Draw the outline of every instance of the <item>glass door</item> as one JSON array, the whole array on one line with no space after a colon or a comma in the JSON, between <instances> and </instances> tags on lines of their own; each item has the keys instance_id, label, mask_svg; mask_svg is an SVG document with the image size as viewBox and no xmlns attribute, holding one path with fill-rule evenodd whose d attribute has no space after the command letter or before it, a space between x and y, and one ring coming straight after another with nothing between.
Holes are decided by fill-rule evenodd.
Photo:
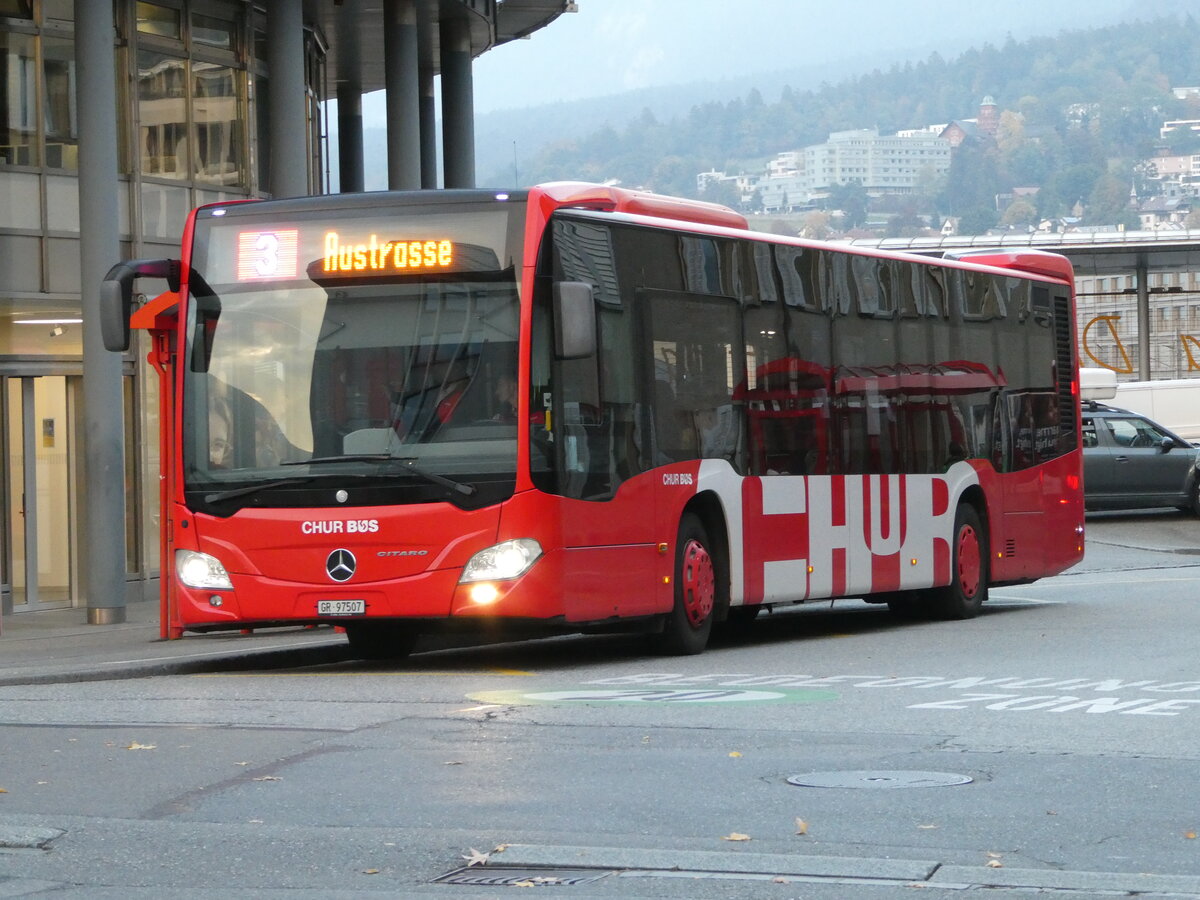
<instances>
[{"instance_id":1,"label":"glass door","mask_svg":"<svg viewBox=\"0 0 1200 900\"><path fill-rule=\"evenodd\" d=\"M73 532L74 502L72 403L72 380L64 376L17 376L5 378L5 518L8 524L7 556L12 612L21 612L72 605L75 569Z\"/></svg>"}]
</instances>

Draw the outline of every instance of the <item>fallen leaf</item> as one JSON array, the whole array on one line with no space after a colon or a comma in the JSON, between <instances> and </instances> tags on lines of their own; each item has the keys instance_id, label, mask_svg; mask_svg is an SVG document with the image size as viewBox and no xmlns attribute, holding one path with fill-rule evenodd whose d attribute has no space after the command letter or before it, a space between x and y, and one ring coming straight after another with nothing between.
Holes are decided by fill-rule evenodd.
<instances>
[{"instance_id":1,"label":"fallen leaf","mask_svg":"<svg viewBox=\"0 0 1200 900\"><path fill-rule=\"evenodd\" d=\"M729 753L729 757L734 758L740 758L743 754L736 750Z\"/></svg>"},{"instance_id":2,"label":"fallen leaf","mask_svg":"<svg viewBox=\"0 0 1200 900\"><path fill-rule=\"evenodd\" d=\"M795 819L796 835L807 835L808 831L808 823L798 817Z\"/></svg>"},{"instance_id":3,"label":"fallen leaf","mask_svg":"<svg viewBox=\"0 0 1200 900\"><path fill-rule=\"evenodd\" d=\"M524 881L514 882L512 886L521 887L523 888L534 887L536 886L534 882L530 880L522 880Z\"/></svg>"},{"instance_id":4,"label":"fallen leaf","mask_svg":"<svg viewBox=\"0 0 1200 900\"><path fill-rule=\"evenodd\" d=\"M998 859L1002 858L1002 854L988 851L986 854L989 858L994 859Z\"/></svg>"},{"instance_id":5,"label":"fallen leaf","mask_svg":"<svg viewBox=\"0 0 1200 900\"><path fill-rule=\"evenodd\" d=\"M510 845L506 843L502 843L493 848L492 853L503 853Z\"/></svg>"},{"instance_id":6,"label":"fallen leaf","mask_svg":"<svg viewBox=\"0 0 1200 900\"><path fill-rule=\"evenodd\" d=\"M737 832L733 832L728 835L723 837L722 839L728 841L751 841L751 836Z\"/></svg>"},{"instance_id":7,"label":"fallen leaf","mask_svg":"<svg viewBox=\"0 0 1200 900\"><path fill-rule=\"evenodd\" d=\"M381 870L374 868L368 868L370 869L363 870L363 874L373 875L378 874Z\"/></svg>"},{"instance_id":8,"label":"fallen leaf","mask_svg":"<svg viewBox=\"0 0 1200 900\"><path fill-rule=\"evenodd\" d=\"M255 777L251 780L258 782L279 781L283 780L280 776L266 775L264 776Z\"/></svg>"},{"instance_id":9,"label":"fallen leaf","mask_svg":"<svg viewBox=\"0 0 1200 900\"><path fill-rule=\"evenodd\" d=\"M1186 839L1192 840L1196 839L1197 835L1196 831L1189 831L1184 834Z\"/></svg>"},{"instance_id":10,"label":"fallen leaf","mask_svg":"<svg viewBox=\"0 0 1200 900\"><path fill-rule=\"evenodd\" d=\"M50 782L42 780L35 783L38 785L46 785Z\"/></svg>"},{"instance_id":11,"label":"fallen leaf","mask_svg":"<svg viewBox=\"0 0 1200 900\"><path fill-rule=\"evenodd\" d=\"M999 868L1004 866L999 860L993 859L987 863L987 867L995 868Z\"/></svg>"},{"instance_id":12,"label":"fallen leaf","mask_svg":"<svg viewBox=\"0 0 1200 900\"><path fill-rule=\"evenodd\" d=\"M152 750L156 749L156 745L152 744L144 744L134 741L129 744L125 749L130 750Z\"/></svg>"},{"instance_id":13,"label":"fallen leaf","mask_svg":"<svg viewBox=\"0 0 1200 900\"><path fill-rule=\"evenodd\" d=\"M448 766L457 766L465 764L461 761L455 761L447 761L443 762L443 765Z\"/></svg>"},{"instance_id":14,"label":"fallen leaf","mask_svg":"<svg viewBox=\"0 0 1200 900\"><path fill-rule=\"evenodd\" d=\"M251 764L247 761L240 761L235 763L235 765L243 767L250 765Z\"/></svg>"},{"instance_id":15,"label":"fallen leaf","mask_svg":"<svg viewBox=\"0 0 1200 900\"><path fill-rule=\"evenodd\" d=\"M939 826L935 824L921 824L917 826L920 829L930 830L931 829L937 829Z\"/></svg>"},{"instance_id":16,"label":"fallen leaf","mask_svg":"<svg viewBox=\"0 0 1200 900\"><path fill-rule=\"evenodd\" d=\"M483 853L471 847L468 855L461 857L467 861L467 867L486 864L490 855L489 853Z\"/></svg>"},{"instance_id":17,"label":"fallen leaf","mask_svg":"<svg viewBox=\"0 0 1200 900\"><path fill-rule=\"evenodd\" d=\"M7 793L8 793L7 789L1 788L0 789L0 794Z\"/></svg>"},{"instance_id":18,"label":"fallen leaf","mask_svg":"<svg viewBox=\"0 0 1200 900\"><path fill-rule=\"evenodd\" d=\"M786 884L791 883L785 878L780 876L776 876L776 877L772 879L772 883L781 884Z\"/></svg>"}]
</instances>

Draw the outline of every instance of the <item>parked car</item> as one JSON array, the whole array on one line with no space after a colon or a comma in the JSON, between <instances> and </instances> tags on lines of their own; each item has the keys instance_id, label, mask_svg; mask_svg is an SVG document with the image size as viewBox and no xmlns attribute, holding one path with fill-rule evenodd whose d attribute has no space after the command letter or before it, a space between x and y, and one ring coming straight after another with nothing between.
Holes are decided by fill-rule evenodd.
<instances>
[{"instance_id":1,"label":"parked car","mask_svg":"<svg viewBox=\"0 0 1200 900\"><path fill-rule=\"evenodd\" d=\"M1171 506L1200 515L1200 450L1169 430L1142 415L1094 402L1085 402L1082 411L1085 504L1087 509L1123 509Z\"/></svg>"}]
</instances>

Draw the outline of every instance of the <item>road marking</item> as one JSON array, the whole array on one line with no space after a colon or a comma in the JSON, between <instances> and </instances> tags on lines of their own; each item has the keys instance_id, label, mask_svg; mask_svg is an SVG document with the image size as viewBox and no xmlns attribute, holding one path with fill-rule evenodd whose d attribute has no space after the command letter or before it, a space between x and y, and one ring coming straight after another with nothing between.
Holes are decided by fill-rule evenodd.
<instances>
[{"instance_id":1,"label":"road marking","mask_svg":"<svg viewBox=\"0 0 1200 900\"><path fill-rule=\"evenodd\" d=\"M672 703L788 702L797 703L821 702L838 699L838 695L831 691L785 691L739 690L683 687L685 688L623 689L573 689L554 691L524 692L515 690L478 692L467 695L469 699L482 703L505 705L535 705L565 703Z\"/></svg>"},{"instance_id":2,"label":"road marking","mask_svg":"<svg viewBox=\"0 0 1200 900\"><path fill-rule=\"evenodd\" d=\"M992 711L1175 716L1200 712L1200 681L1129 680L1109 677L1100 679L1002 676L907 676L859 674L816 676L801 674L760 675L740 673L719 673L686 675L675 673L639 673L591 681L586 684L653 693L721 691L751 688L797 694L796 689L828 688L824 691L802 690L798 693L828 694L832 698L845 699L845 689L873 689L900 693L901 698L910 691L935 692L945 698L926 702L904 703L907 709L963 710L971 705ZM976 693L981 689L999 690L1005 693Z\"/></svg>"},{"instance_id":3,"label":"road marking","mask_svg":"<svg viewBox=\"0 0 1200 900\"><path fill-rule=\"evenodd\" d=\"M323 678L400 677L478 677L482 674L500 676L527 677L536 677L538 673L534 672L496 667L485 667L481 670L463 671L368 671L344 672L232 672L198 673L192 676L198 678L289 678L300 677Z\"/></svg>"}]
</instances>

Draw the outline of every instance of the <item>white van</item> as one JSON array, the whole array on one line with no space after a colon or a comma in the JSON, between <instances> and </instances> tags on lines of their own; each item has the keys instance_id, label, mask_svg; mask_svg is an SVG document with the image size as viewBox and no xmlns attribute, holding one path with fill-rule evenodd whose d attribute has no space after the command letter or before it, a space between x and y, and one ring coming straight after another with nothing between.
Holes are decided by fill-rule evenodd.
<instances>
[{"instance_id":1,"label":"white van","mask_svg":"<svg viewBox=\"0 0 1200 900\"><path fill-rule=\"evenodd\" d=\"M1146 417L1163 426L1189 442L1200 442L1200 378L1117 383L1115 371L1102 368L1080 367L1081 398L1085 401L1111 401L1111 405Z\"/></svg>"}]
</instances>

